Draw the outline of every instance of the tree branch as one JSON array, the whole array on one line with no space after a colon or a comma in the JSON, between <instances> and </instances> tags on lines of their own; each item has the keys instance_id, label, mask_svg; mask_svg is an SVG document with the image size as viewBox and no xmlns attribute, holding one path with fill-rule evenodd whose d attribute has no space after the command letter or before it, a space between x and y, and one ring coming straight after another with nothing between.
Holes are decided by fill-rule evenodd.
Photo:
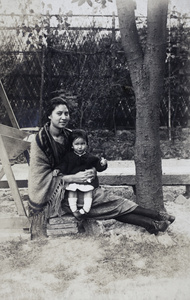
<instances>
[{"instance_id":1,"label":"tree branch","mask_svg":"<svg viewBox=\"0 0 190 300\"><path fill-rule=\"evenodd\" d=\"M159 64L164 61L164 59L163 55L165 55L166 41L166 37L167 33L166 26L167 20L168 4L169 0L148 0L147 21L147 41L145 51L145 64L149 59L149 63L154 64ZM158 53L155 48L157 48L157 49L161 55L158 55ZM150 60L151 56L152 56L151 63Z\"/></svg>"},{"instance_id":2,"label":"tree branch","mask_svg":"<svg viewBox=\"0 0 190 300\"><path fill-rule=\"evenodd\" d=\"M143 53L137 29L135 18L135 4L133 0L116 0L118 11L119 23L120 29L123 45L124 50L126 54L128 63L130 68L131 61L134 68L134 63L137 62L142 64L143 60Z\"/></svg>"}]
</instances>

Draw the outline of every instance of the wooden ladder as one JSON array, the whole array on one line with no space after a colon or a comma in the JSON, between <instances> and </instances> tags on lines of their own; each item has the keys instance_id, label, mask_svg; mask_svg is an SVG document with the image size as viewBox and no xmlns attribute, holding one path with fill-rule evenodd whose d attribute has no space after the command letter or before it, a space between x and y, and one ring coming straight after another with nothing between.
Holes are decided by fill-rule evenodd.
<instances>
[{"instance_id":1,"label":"wooden ladder","mask_svg":"<svg viewBox=\"0 0 190 300\"><path fill-rule=\"evenodd\" d=\"M5 175L9 185L16 207L18 215L17 217L1 218L0 221L0 229L23 228L29 228L29 221L21 197L14 175L12 169L12 165L11 161L15 160L20 154L24 152L27 159L28 159L28 150L30 147L30 142L24 140L30 135L20 129L17 121L7 96L4 89L1 80L0 83L0 97L2 100L6 110L8 114L13 127L5 126L7 125L0 124L0 181L4 175Z\"/></svg>"}]
</instances>

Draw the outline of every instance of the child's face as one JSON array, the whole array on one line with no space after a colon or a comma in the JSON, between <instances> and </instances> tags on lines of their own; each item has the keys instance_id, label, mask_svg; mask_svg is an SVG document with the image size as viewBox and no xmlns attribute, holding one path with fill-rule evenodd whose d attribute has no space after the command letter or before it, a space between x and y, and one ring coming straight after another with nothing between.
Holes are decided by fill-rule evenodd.
<instances>
[{"instance_id":1,"label":"child's face","mask_svg":"<svg viewBox=\"0 0 190 300\"><path fill-rule=\"evenodd\" d=\"M87 144L86 140L85 140L82 138L78 138L74 140L72 144L72 146L75 152L80 155L84 153L85 152L87 148Z\"/></svg>"}]
</instances>

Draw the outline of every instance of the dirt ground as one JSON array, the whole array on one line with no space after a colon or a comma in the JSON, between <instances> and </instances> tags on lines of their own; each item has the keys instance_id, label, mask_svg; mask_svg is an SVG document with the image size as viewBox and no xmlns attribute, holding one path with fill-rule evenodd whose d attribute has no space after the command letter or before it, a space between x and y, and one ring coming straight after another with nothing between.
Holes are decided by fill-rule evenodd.
<instances>
[{"instance_id":1,"label":"dirt ground","mask_svg":"<svg viewBox=\"0 0 190 300\"><path fill-rule=\"evenodd\" d=\"M0 300L7 300L79 300L124 300L190 300L190 199L184 197L184 187L167 188L164 191L165 206L168 211L176 216L176 221L171 225L166 233L162 233L157 236L151 235L144 230L135 226L122 224L115 221L105 221L100 223L103 229L102 235L89 236L85 234L44 238L40 240L30 240L29 234L24 234L6 239L0 233L0 259L1 263L0 276ZM15 215L15 206L9 190L0 190L0 217ZM122 188L121 192L133 198L131 188ZM27 200L27 190L22 188L21 193L23 200Z\"/></svg>"}]
</instances>

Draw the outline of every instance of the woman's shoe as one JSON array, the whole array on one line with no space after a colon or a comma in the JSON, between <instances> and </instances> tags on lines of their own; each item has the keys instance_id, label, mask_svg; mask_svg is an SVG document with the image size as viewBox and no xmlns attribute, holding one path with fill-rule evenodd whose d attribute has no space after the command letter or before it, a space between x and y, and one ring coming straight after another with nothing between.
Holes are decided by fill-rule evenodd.
<instances>
[{"instance_id":1,"label":"woman's shoe","mask_svg":"<svg viewBox=\"0 0 190 300\"><path fill-rule=\"evenodd\" d=\"M175 220L175 216L171 215L166 212L159 212L160 220L161 221L170 221L168 222L173 223Z\"/></svg>"},{"instance_id":2,"label":"woman's shoe","mask_svg":"<svg viewBox=\"0 0 190 300\"><path fill-rule=\"evenodd\" d=\"M171 223L167 220L165 221L153 221L152 220L151 225L147 230L150 234L154 234L156 235L160 232L165 232Z\"/></svg>"}]
</instances>

